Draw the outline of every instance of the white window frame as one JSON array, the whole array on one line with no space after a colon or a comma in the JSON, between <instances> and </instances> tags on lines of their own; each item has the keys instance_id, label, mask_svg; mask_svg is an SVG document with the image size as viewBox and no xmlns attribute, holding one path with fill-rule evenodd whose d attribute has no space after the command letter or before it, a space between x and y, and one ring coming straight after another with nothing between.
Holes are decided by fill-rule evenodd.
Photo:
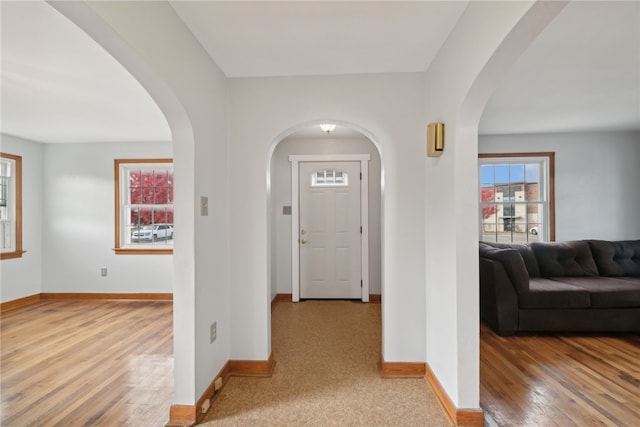
<instances>
[{"instance_id":1,"label":"white window frame","mask_svg":"<svg viewBox=\"0 0 640 427\"><path fill-rule=\"evenodd\" d=\"M161 205L150 204L140 205L133 205L130 200L129 175L131 171L156 169L167 169L173 171L173 159L116 159L114 163L115 185L115 253L119 255L126 254L173 254L173 239L169 242L148 244L140 242L136 243L132 241L131 236L127 236L128 224L128 217L130 217L132 208L147 206L173 208L173 203L169 203Z\"/></svg>"},{"instance_id":2,"label":"white window frame","mask_svg":"<svg viewBox=\"0 0 640 427\"><path fill-rule=\"evenodd\" d=\"M482 189L481 168L484 165L495 165L528 164L536 163L540 165L540 179L539 186L540 200L534 203L538 203L542 205L542 233L538 235L537 241L555 241L555 204L554 199L555 153L551 152L536 152L534 153L501 153L479 154L478 167L478 194L481 194ZM488 202L483 202L479 196L479 211L478 215L479 227L479 239L483 240L483 223L482 216L483 206L488 205L496 204L496 201ZM513 201L497 202L497 204L522 205L532 204L532 202L526 201Z\"/></svg>"},{"instance_id":3,"label":"white window frame","mask_svg":"<svg viewBox=\"0 0 640 427\"><path fill-rule=\"evenodd\" d=\"M7 166L1 169L6 170L4 187L5 197L4 215L0 216L0 233L3 233L2 242L0 249L0 259L20 258L24 252L22 246L22 157L15 155L4 153L0 153L0 161ZM4 245L8 240L8 244L5 248Z\"/></svg>"}]
</instances>

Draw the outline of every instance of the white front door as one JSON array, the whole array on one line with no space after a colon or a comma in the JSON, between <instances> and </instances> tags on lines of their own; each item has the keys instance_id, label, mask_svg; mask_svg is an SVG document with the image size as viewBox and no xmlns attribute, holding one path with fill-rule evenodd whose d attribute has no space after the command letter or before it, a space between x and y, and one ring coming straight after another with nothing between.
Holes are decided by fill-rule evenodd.
<instances>
[{"instance_id":1,"label":"white front door","mask_svg":"<svg viewBox=\"0 0 640 427\"><path fill-rule=\"evenodd\" d=\"M360 208L361 194L360 161L338 161L336 162L299 162L299 249L300 271L300 297L304 299L360 299L362 295L361 256L361 217Z\"/></svg>"}]
</instances>

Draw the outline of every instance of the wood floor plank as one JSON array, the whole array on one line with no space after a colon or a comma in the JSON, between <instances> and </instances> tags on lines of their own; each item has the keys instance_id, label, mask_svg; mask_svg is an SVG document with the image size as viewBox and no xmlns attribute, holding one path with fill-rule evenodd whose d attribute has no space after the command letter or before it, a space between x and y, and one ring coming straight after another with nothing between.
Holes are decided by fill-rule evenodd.
<instances>
[{"instance_id":1,"label":"wood floor plank","mask_svg":"<svg viewBox=\"0 0 640 427\"><path fill-rule=\"evenodd\" d=\"M2 403L1 425L6 426L79 426L83 425L162 426L167 421L173 393L173 364L172 301L130 301L44 300L38 303L2 313L0 329L1 351L0 365L2 369L0 392Z\"/></svg>"},{"instance_id":2,"label":"wood floor plank","mask_svg":"<svg viewBox=\"0 0 640 427\"><path fill-rule=\"evenodd\" d=\"M636 426L640 417L640 337L636 335L615 335L607 336L535 334L501 337L482 324L481 329L480 371L481 385L480 390L481 404L499 426Z\"/></svg>"}]
</instances>

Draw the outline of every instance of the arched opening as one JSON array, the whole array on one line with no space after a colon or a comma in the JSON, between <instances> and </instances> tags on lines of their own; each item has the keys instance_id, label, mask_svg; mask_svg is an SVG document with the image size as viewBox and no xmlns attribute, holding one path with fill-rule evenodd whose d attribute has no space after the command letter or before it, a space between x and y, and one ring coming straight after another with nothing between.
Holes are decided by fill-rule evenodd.
<instances>
[{"instance_id":1,"label":"arched opening","mask_svg":"<svg viewBox=\"0 0 640 427\"><path fill-rule=\"evenodd\" d=\"M193 331L196 325L186 320L193 311L195 290L194 283L195 270L193 260L195 256L194 245L194 207L191 201L195 199L195 183L192 177L195 141L191 119L180 99L168 84L149 66L148 62L125 41L123 35L115 32L111 26L100 17L100 10L83 3L50 4L81 28L115 58L140 82L156 103L167 120L171 133L174 171L177 178L175 186L175 211L179 213L174 221L174 228L183 230L181 237L175 239L173 257L173 274L174 378L174 402L190 402L194 401L195 379L189 373L195 370L194 344L195 340Z\"/></svg>"},{"instance_id":2,"label":"arched opening","mask_svg":"<svg viewBox=\"0 0 640 427\"><path fill-rule=\"evenodd\" d=\"M637 194L630 188L623 190L633 173L624 159L631 156L624 147L629 134L607 124L607 147L600 148L603 135L601 125L609 114L600 107L616 105L615 90L608 81L626 82L626 93L632 93L633 81L620 76L638 67L625 67L627 58L637 55L639 38L629 44L628 35L638 31L638 4L612 5L602 2L570 2L521 54L496 86L480 120L479 153L494 157L528 153L551 152L558 158L571 159L571 163L559 162L553 181L564 193L554 212L558 226L557 241L568 241L596 237L603 240L627 239L634 225L621 217L614 221L601 222L598 218L615 216L627 202L628 194ZM586 392L577 399L564 398L564 393L552 391L558 385L552 378L541 381L534 370L561 361L574 344L570 329L558 335L564 346L555 345L558 338L551 328L539 335L545 337L533 345L528 359L519 356L518 365L530 367L519 372L535 386L535 392L525 385L517 394L518 398L503 403L493 392L506 384L502 374L512 368L508 363L491 364L500 351L520 352L521 337L516 334L502 342L493 339L496 333L485 322L481 330L480 349L480 402L495 419L510 424L519 424L520 417L535 418L542 425L550 422L543 416L569 406L577 407L587 401L589 407L600 407L599 397ZM586 357L568 370L564 365L557 373L565 387L576 387L580 380L572 376L573 371L593 378L604 392L614 386L604 368L599 367L594 370L592 361ZM619 200L615 194L599 186L603 175L621 177L617 186L624 197ZM560 114L551 108L542 115L530 109L530 105L559 104L553 96L561 91L564 102ZM518 93L518 104L506 105L506 93L514 94L513 87L528 88L527 96ZM584 424L583 411L574 411L565 423ZM610 210L610 215L590 208L594 195L598 194L599 206ZM536 404L546 407L545 414L535 414L530 403L535 397ZM593 420L606 420L610 414L596 411L588 416ZM631 109L619 108L614 120L622 124L624 115ZM606 40L617 49L600 49L595 40ZM580 97L570 95L577 81L586 86L580 89ZM601 353L607 352L609 358L617 358L616 350L599 349ZM580 344L583 352L589 354L589 339ZM551 345L555 356L545 360L544 356ZM624 424L624 411L615 414L619 423ZM621 334L615 347L621 348L626 345ZM583 67L583 55L589 56L590 67ZM540 326L522 325L522 319L517 328L532 329ZM511 375L508 382L527 384ZM607 70L606 77L600 80L599 69ZM499 129L502 123L510 125L510 129ZM546 402L539 396L555 396ZM612 29L608 22L617 22L616 28ZM599 54L605 50L610 57ZM522 336L533 333L520 331ZM609 92L602 96L600 89ZM577 216L573 212L585 212Z\"/></svg>"},{"instance_id":3,"label":"arched opening","mask_svg":"<svg viewBox=\"0 0 640 427\"><path fill-rule=\"evenodd\" d=\"M299 155L328 157L337 156L362 155L368 157L368 186L367 193L368 229L366 242L368 255L366 260L368 265L363 274L368 275L369 291L368 300L372 302L380 302L382 298L382 224L381 217L383 198L383 167L379 150L377 145L367 131L353 124L331 120L304 123L289 129L281 134L272 144L267 166L268 257L269 267L269 290L271 299L292 300L292 295L297 294L298 278L294 276L298 270L292 267L297 258L291 243L297 236L292 236L293 215L297 214L297 209L292 209L292 192L298 191L292 187L292 166L289 157ZM328 134L320 128L320 123L329 122L338 125Z\"/></svg>"}]
</instances>

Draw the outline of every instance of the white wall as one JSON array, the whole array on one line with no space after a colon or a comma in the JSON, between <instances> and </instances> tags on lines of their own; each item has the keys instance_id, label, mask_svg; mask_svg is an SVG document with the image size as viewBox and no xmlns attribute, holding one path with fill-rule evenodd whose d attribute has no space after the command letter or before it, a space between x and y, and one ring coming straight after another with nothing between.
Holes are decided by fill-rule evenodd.
<instances>
[{"instance_id":1,"label":"white wall","mask_svg":"<svg viewBox=\"0 0 640 427\"><path fill-rule=\"evenodd\" d=\"M457 24L427 71L426 80L426 122L441 121L445 123L445 149L442 157L426 159L424 163L426 174L426 275L427 297L427 363L457 408L477 408L479 404L479 315L477 239L478 233L477 208L477 139L478 125L484 105L509 66L565 4L558 2L470 2Z\"/></svg>"},{"instance_id":2,"label":"white wall","mask_svg":"<svg viewBox=\"0 0 640 427\"><path fill-rule=\"evenodd\" d=\"M114 193L114 158L172 158L171 144L167 142L143 143L44 144L45 161L44 165L43 254L43 272L42 292L117 293L172 293L173 264L172 255L115 255L114 228L115 224ZM108 270L108 277L101 277L99 270L105 266Z\"/></svg>"},{"instance_id":3,"label":"white wall","mask_svg":"<svg viewBox=\"0 0 640 427\"><path fill-rule=\"evenodd\" d=\"M366 130L365 135L378 145L385 175L382 217L382 234L383 353L386 361L425 361L424 246L424 180L423 167L424 145L424 82L421 74L381 74L319 77L235 79L230 80L230 185L231 233L230 268L232 316L232 359L266 359L270 351L268 318L270 298L268 252L270 246L267 230L268 216L266 171L270 164L269 150L297 127L323 119L347 122Z\"/></svg>"},{"instance_id":4,"label":"white wall","mask_svg":"<svg viewBox=\"0 0 640 427\"><path fill-rule=\"evenodd\" d=\"M23 248L26 252L20 258L8 259L0 261L0 302L5 302L41 293L42 281L42 247L41 236L42 232L43 180L44 155L42 144L7 135L0 133L0 151L9 154L22 156L22 192Z\"/></svg>"},{"instance_id":5,"label":"white wall","mask_svg":"<svg viewBox=\"0 0 640 427\"><path fill-rule=\"evenodd\" d=\"M594 132L588 133L537 134L519 135L479 136L479 153L520 152L535 152L548 151L555 152L555 185L556 241L562 241L589 238L611 240L640 239L640 192L637 187L640 182L640 132Z\"/></svg>"},{"instance_id":6,"label":"white wall","mask_svg":"<svg viewBox=\"0 0 640 427\"><path fill-rule=\"evenodd\" d=\"M61 11L84 30L120 62L145 87L167 118L172 134L176 192L174 205L176 233L174 241L173 269L174 311L174 405L194 405L229 359L230 332L228 274L229 257L227 157L227 79L167 2L56 2L51 5ZM209 216L201 216L199 210L200 196L209 197ZM217 321L217 341L209 342L209 326Z\"/></svg>"},{"instance_id":7,"label":"white wall","mask_svg":"<svg viewBox=\"0 0 640 427\"><path fill-rule=\"evenodd\" d=\"M370 294L381 294L381 224L380 219L381 197L381 170L380 157L375 145L365 137L337 140L329 136L319 139L307 139L296 138L295 134L286 138L279 143L273 153L271 168L271 180L272 230L271 237L273 241L272 250L271 284L272 292L272 297L277 293L292 293L291 260L291 215L284 215L282 211L283 206L291 206L291 164L287 157L292 154L371 154L371 159L369 163L369 268ZM316 126L319 133L322 131Z\"/></svg>"}]
</instances>

